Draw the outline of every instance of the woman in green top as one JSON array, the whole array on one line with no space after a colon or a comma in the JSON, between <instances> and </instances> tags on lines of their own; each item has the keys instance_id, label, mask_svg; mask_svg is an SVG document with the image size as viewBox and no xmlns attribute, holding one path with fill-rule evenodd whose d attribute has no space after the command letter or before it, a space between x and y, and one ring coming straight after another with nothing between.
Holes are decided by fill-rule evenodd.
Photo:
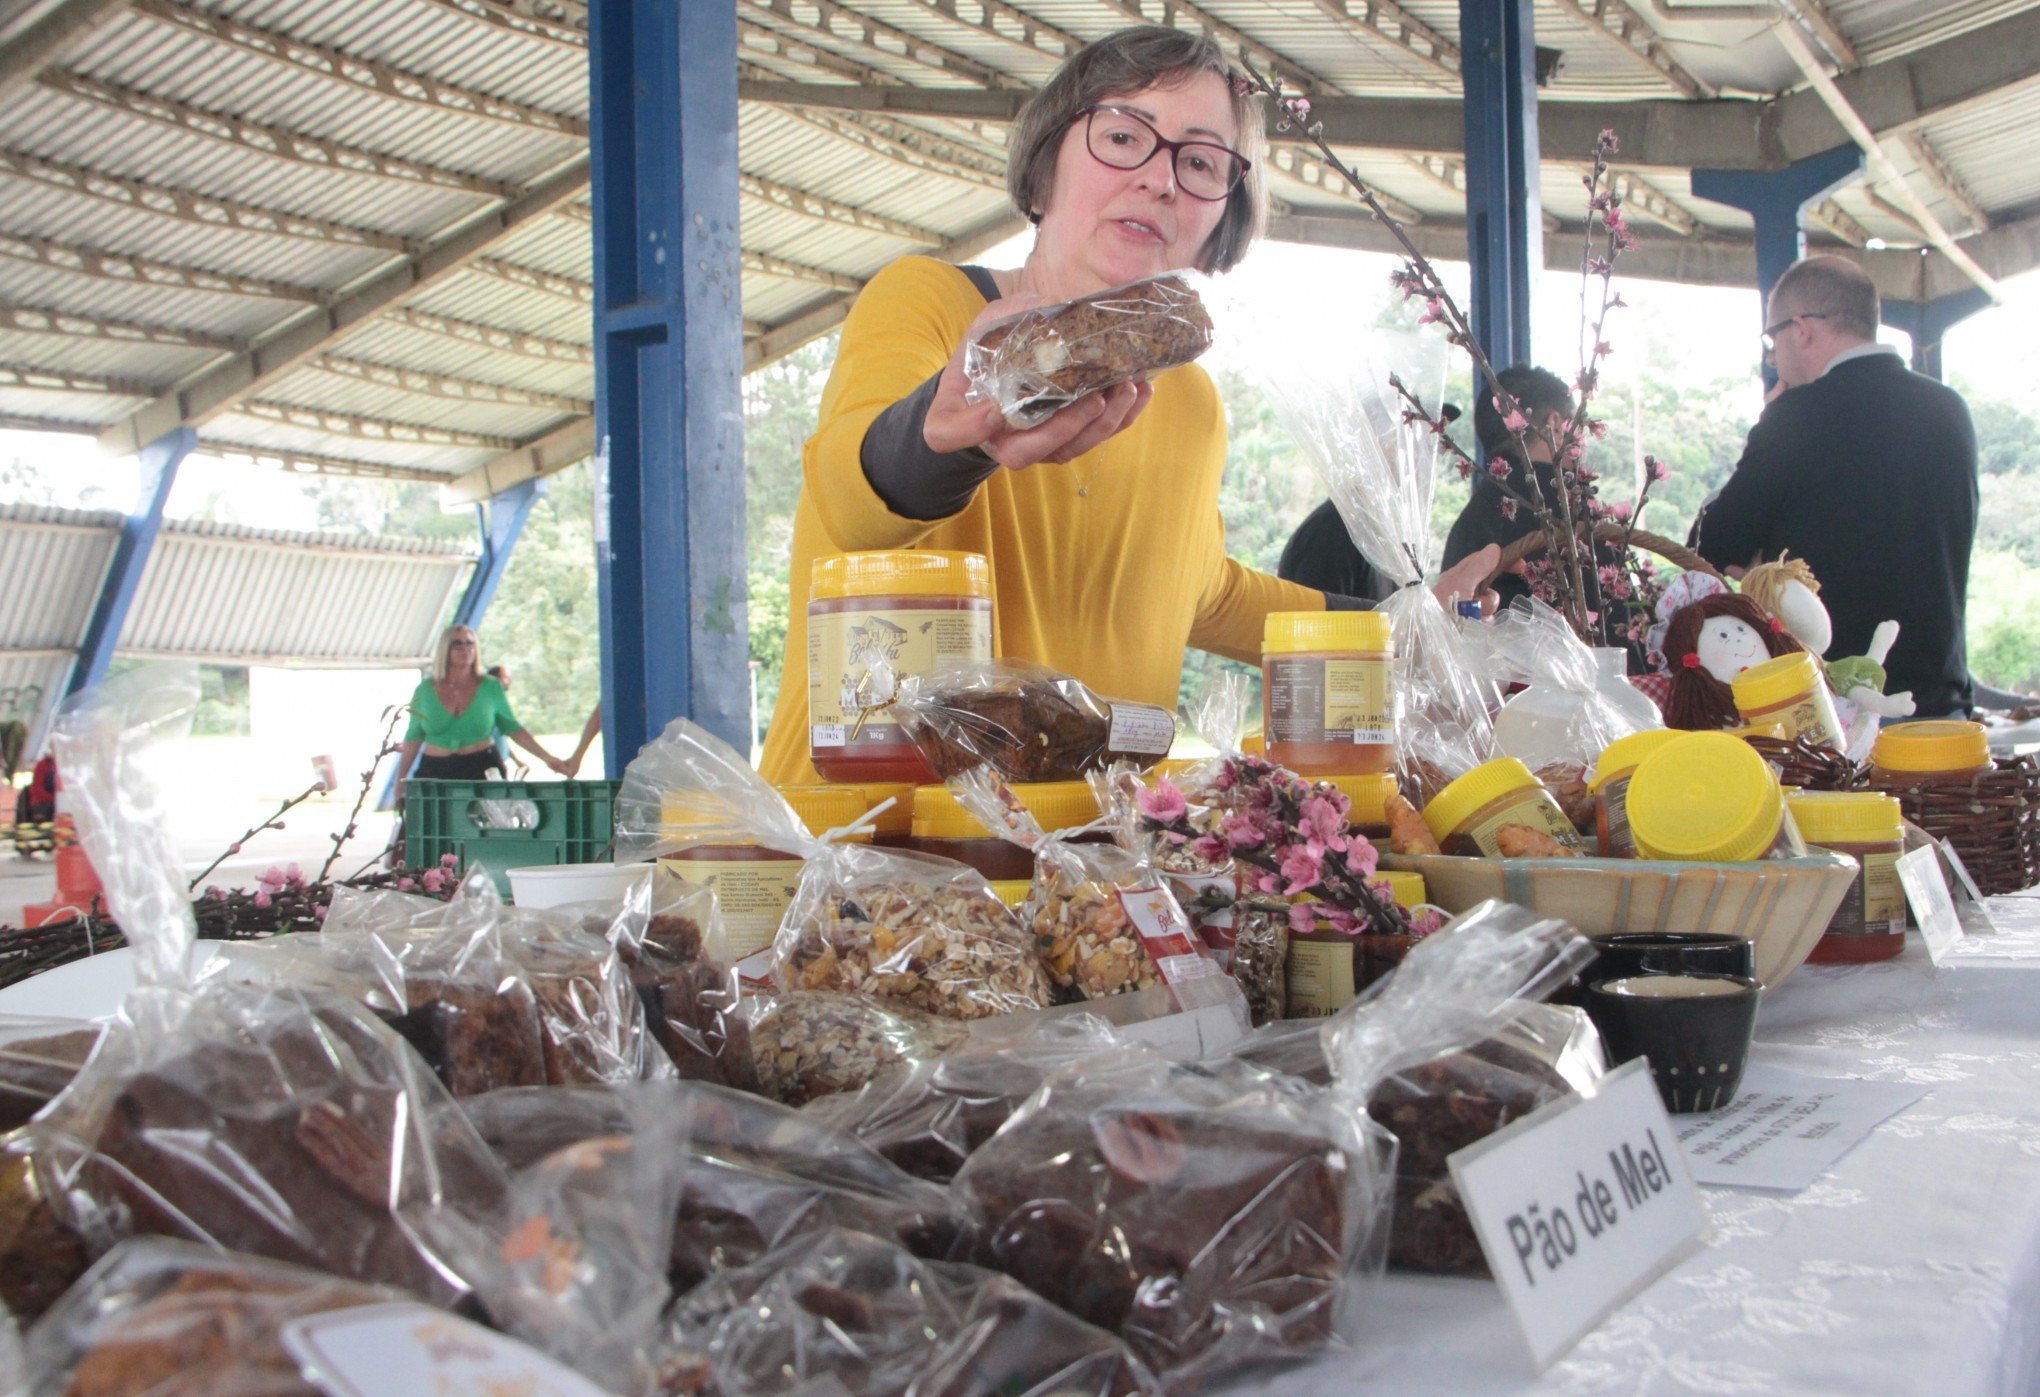
<instances>
[{"instance_id":1,"label":"woman in green top","mask_svg":"<svg viewBox=\"0 0 2040 1397\"><path fill-rule=\"evenodd\" d=\"M401 748L399 771L427 779L484 779L498 763L493 740L498 730L535 755L556 773L567 774L567 763L550 756L514 715L501 682L482 672L475 633L464 625L446 629L435 650L433 676L420 682L411 700L411 721ZM396 795L401 802L406 782L400 774Z\"/></svg>"}]
</instances>

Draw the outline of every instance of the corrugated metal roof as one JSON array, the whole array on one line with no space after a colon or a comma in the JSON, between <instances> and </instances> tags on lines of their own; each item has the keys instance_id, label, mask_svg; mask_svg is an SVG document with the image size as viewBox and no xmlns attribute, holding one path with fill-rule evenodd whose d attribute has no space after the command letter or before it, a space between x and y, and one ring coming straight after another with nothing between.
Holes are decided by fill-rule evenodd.
<instances>
[{"instance_id":1,"label":"corrugated metal roof","mask_svg":"<svg viewBox=\"0 0 2040 1397\"><path fill-rule=\"evenodd\" d=\"M61 56L54 79L13 93L0 147L141 182L156 200L184 193L246 206L192 217L70 190L25 171L0 172L0 231L336 293L392 265L400 251L266 231L265 216L327 221L424 246L583 148L588 57L573 0L537 30L491 21L511 0L169 0L190 12L272 32L563 119L482 113L387 94L204 33L148 0ZM1061 62L1060 34L1088 42L1126 23L1127 6L1091 0L1008 0L986 9L909 0L842 0L880 36L867 44L850 24L821 27L806 0L738 0L745 70L793 81L955 89L1039 85ZM747 103L740 112L739 159L745 174L948 240L1002 215L1003 129L995 123L799 112ZM1565 70L1545 95L1568 100L1673 99L1696 85L1737 95L1799 86L1798 73L1762 25L1584 0L1537 0L1538 43L1565 51ZM1459 82L1421 39L1398 42L1399 13L1429 27L1448 47L1459 43L1459 0L1402 0L1390 7L1308 0L1176 0L1164 10L1182 27L1205 25L1331 90L1359 96L1453 97ZM464 336L373 317L336 336L328 350L374 364L585 399L594 392L586 356L509 353L487 343L491 329L585 347L592 321L584 300L468 273L431 286L409 305L467 326ZM244 341L269 337L306 309L289 300L105 279L0 255L0 306L39 307ZM2022 213L2040 200L2040 97L2029 83L1926 123L1936 156L1988 211ZM499 441L529 441L563 419L545 406L470 401L304 368L262 388L261 399L361 418L452 429ZM740 208L746 249L858 280L931 242L789 208L747 191ZM1826 0L1826 11L1865 64L1888 60L2032 9L2036 0ZM0 363L111 376L131 384L179 383L207 365L209 351L97 336L40 334L0 325ZM214 434L259 447L451 474L491 459L489 445L422 446L229 412ZM585 283L592 279L587 220L557 215L529 222L487 254L513 266ZM1372 150L1350 155L1356 169L1433 224L1456 224L1464 196L1403 156ZM420 180L336 167L224 137L235 119L431 167ZM136 401L110 394L0 387L0 419L70 424L116 422ZM744 276L742 313L758 327L780 326L844 295L814 280L756 270ZM1670 211L1650 232L1747 236L1744 214L1694 198L1681 172L1648 172ZM1912 244L1918 235L1856 188L1837 201L1859 233ZM1564 221L1585 214L1574 166L1551 161L1541 173L1546 210ZM1297 210L1352 210L1353 202L1280 174L1272 191ZM1922 175L1915 184L1951 222L1961 222L1959 200ZM949 145L976 176L891 144ZM140 97L66 85L66 72ZM152 118L133 103L183 103ZM1031 45L1011 16L1043 26ZM1892 142L1901 169L1921 161ZM436 174L486 187L446 187Z\"/></svg>"}]
</instances>

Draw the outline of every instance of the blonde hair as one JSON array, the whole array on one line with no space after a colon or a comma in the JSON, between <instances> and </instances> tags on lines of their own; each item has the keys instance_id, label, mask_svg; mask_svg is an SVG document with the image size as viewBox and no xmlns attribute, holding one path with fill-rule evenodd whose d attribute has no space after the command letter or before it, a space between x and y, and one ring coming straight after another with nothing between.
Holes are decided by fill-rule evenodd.
<instances>
[{"instance_id":1,"label":"blonde hair","mask_svg":"<svg viewBox=\"0 0 2040 1397\"><path fill-rule=\"evenodd\" d=\"M1784 590L1787 584L1796 581L1817 595L1821 587L1809 565L1803 559L1793 559L1782 552L1778 561L1761 564L1748 570L1740 583L1740 591L1773 616L1779 615Z\"/></svg>"},{"instance_id":2,"label":"blonde hair","mask_svg":"<svg viewBox=\"0 0 2040 1397\"><path fill-rule=\"evenodd\" d=\"M464 633L475 642L472 661L474 678L482 678L484 671L481 663L478 637L471 627L456 624L445 628L435 645L432 660L432 670L434 681L443 683L447 680L451 643L457 635Z\"/></svg>"}]
</instances>

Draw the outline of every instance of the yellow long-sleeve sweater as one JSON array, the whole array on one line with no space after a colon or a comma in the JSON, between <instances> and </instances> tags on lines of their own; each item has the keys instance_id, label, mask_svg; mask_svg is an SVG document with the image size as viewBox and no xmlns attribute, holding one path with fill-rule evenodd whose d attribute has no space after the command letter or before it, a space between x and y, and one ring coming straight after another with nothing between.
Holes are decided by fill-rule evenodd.
<instances>
[{"instance_id":1,"label":"yellow long-sleeve sweater","mask_svg":"<svg viewBox=\"0 0 2040 1397\"><path fill-rule=\"evenodd\" d=\"M1080 678L1103 695L1174 707L1186 645L1258 664L1264 616L1274 610L1322 610L1323 594L1251 569L1224 555L1224 525L1217 506L1226 445L1224 408L1207 373L1192 364L1156 376L1152 401L1135 425L1073 462L994 472L960 513L924 522L893 514L864 476L860 453L867 430L884 409L906 397L946 364L986 302L964 273L939 260L909 256L887 267L867 284L845 322L838 356L822 398L818 428L803 450L804 479L791 542L790 622L781 686L760 764L766 778L780 784L818 780L809 760L806 606L813 560L832 552L914 548L975 551L989 558L995 606L995 655L1031 659Z\"/></svg>"}]
</instances>

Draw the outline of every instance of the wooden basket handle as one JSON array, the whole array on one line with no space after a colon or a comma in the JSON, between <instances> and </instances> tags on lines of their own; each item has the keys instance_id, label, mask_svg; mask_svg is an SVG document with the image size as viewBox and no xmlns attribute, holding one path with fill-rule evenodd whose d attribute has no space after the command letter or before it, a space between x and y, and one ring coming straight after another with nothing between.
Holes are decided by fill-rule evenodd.
<instances>
[{"instance_id":1,"label":"wooden basket handle","mask_svg":"<svg viewBox=\"0 0 2040 1397\"><path fill-rule=\"evenodd\" d=\"M1630 530L1620 523L1603 522L1593 527L1594 542L1611 542L1624 539L1657 555L1681 569L1701 572L1725 583L1721 573L1696 552L1680 543L1644 530ZM1485 585L1491 585L1495 578L1517 563L1546 549L1552 541L1544 531L1535 531L1502 548L1500 565Z\"/></svg>"}]
</instances>

